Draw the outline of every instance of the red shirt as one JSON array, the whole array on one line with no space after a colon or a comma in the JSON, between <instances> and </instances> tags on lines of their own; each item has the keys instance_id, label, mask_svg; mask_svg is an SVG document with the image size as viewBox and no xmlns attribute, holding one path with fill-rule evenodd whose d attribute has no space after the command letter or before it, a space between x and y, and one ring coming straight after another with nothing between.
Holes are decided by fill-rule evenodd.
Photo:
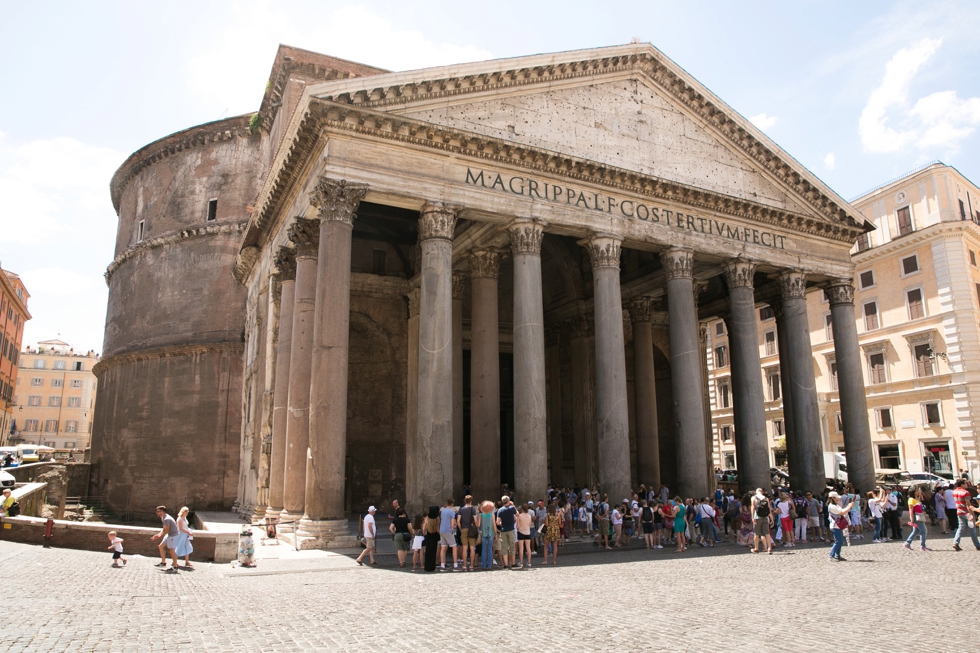
<instances>
[{"instance_id":1,"label":"red shirt","mask_svg":"<svg viewBox=\"0 0 980 653\"><path fill-rule=\"evenodd\" d=\"M966 516L968 514L967 509L967 502L971 496L966 489L962 488L955 489L953 493L957 514L958 515Z\"/></svg>"}]
</instances>

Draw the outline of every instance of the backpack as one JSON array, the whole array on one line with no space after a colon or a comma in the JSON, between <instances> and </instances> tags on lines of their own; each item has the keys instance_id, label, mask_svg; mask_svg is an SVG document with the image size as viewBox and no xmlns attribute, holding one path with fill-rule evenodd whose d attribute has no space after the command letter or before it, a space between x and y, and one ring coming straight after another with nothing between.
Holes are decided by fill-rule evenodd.
<instances>
[{"instance_id":1,"label":"backpack","mask_svg":"<svg viewBox=\"0 0 980 653\"><path fill-rule=\"evenodd\" d=\"M648 523L653 521L653 512L651 508L647 507L642 507L642 516L641 520Z\"/></svg>"},{"instance_id":2,"label":"backpack","mask_svg":"<svg viewBox=\"0 0 980 653\"><path fill-rule=\"evenodd\" d=\"M607 513L607 504L604 502L600 502L598 508L598 515L601 517L605 517Z\"/></svg>"},{"instance_id":3,"label":"backpack","mask_svg":"<svg viewBox=\"0 0 980 653\"><path fill-rule=\"evenodd\" d=\"M758 518L765 518L769 517L770 513L770 508L768 499L764 498L757 503L756 508L756 514Z\"/></svg>"},{"instance_id":4,"label":"backpack","mask_svg":"<svg viewBox=\"0 0 980 653\"><path fill-rule=\"evenodd\" d=\"M700 505L699 504L695 517L695 525L700 525L702 518L702 509Z\"/></svg>"}]
</instances>

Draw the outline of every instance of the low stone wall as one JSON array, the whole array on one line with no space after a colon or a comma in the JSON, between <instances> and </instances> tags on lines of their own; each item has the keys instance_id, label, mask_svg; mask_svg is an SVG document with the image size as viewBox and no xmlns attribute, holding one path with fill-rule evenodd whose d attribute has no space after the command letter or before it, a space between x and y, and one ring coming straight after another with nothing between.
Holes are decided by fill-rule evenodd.
<instances>
[{"instance_id":1,"label":"low stone wall","mask_svg":"<svg viewBox=\"0 0 980 653\"><path fill-rule=\"evenodd\" d=\"M46 487L46 483L27 483L16 488L12 491L12 495L19 504L22 516L39 517L45 503Z\"/></svg>"},{"instance_id":2,"label":"low stone wall","mask_svg":"<svg viewBox=\"0 0 980 653\"><path fill-rule=\"evenodd\" d=\"M55 462L41 462L39 463L33 463L25 464L15 467L4 468L4 470L11 474L18 483L28 483L33 482L37 476L46 472L53 466L60 464Z\"/></svg>"},{"instance_id":3,"label":"low stone wall","mask_svg":"<svg viewBox=\"0 0 980 653\"><path fill-rule=\"evenodd\" d=\"M124 541L124 555L140 554L147 557L156 558L159 554L157 546L159 540L151 541L150 537L159 532L159 528L137 527L55 520L51 543L53 547L105 552L109 558L107 533L114 530ZM234 534L214 533L195 531L191 559L200 561L229 562L237 555L238 536ZM0 540L32 544L43 544L46 519L33 517L19 516L0 519Z\"/></svg>"}]
</instances>

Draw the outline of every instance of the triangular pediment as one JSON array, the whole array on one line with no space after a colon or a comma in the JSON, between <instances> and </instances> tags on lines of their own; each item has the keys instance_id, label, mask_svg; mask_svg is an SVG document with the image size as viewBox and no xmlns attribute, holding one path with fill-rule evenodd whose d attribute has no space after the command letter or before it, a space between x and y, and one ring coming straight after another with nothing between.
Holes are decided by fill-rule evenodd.
<instances>
[{"instance_id":1,"label":"triangular pediment","mask_svg":"<svg viewBox=\"0 0 980 653\"><path fill-rule=\"evenodd\" d=\"M839 227L864 231L869 227L859 213L746 120L648 43L589 50L498 60L326 83L309 88L310 97L369 111L396 114L404 118L571 157L769 207Z\"/></svg>"}]
</instances>

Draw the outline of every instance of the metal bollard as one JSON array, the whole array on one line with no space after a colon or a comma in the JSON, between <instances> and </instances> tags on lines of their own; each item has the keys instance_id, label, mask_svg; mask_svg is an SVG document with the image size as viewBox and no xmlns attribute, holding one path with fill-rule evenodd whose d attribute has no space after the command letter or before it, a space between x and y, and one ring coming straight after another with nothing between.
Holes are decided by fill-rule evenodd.
<instances>
[{"instance_id":1,"label":"metal bollard","mask_svg":"<svg viewBox=\"0 0 980 653\"><path fill-rule=\"evenodd\" d=\"M45 525L44 538L43 548L50 548L50 544L53 534L54 521L52 518L48 518Z\"/></svg>"}]
</instances>

